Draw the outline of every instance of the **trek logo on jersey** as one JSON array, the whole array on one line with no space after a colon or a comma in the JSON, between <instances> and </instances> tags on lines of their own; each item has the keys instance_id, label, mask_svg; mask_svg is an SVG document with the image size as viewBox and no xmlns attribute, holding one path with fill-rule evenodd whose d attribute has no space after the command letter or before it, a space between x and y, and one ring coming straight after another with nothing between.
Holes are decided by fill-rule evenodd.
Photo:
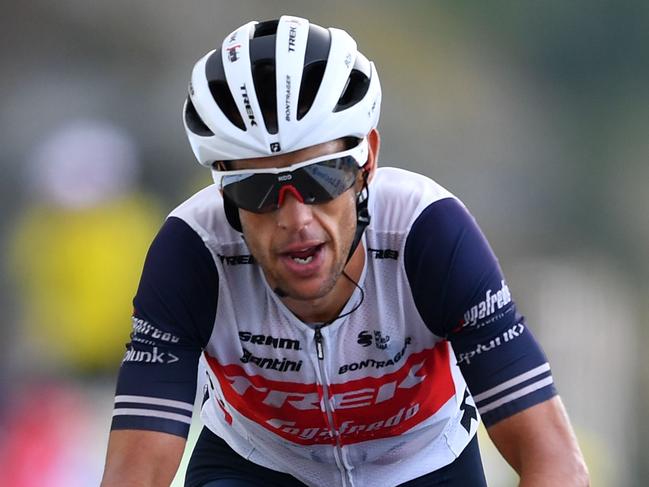
<instances>
[{"instance_id":1,"label":"trek logo on jersey","mask_svg":"<svg viewBox=\"0 0 649 487\"><path fill-rule=\"evenodd\" d=\"M463 352L458 355L458 364L463 363L470 364L472 359L476 356L489 352L499 347L505 343L509 342L521 336L525 329L524 323L518 323L507 330L500 335L492 339L487 343L477 345L474 349L467 352Z\"/></svg>"},{"instance_id":2,"label":"trek logo on jersey","mask_svg":"<svg viewBox=\"0 0 649 487\"><path fill-rule=\"evenodd\" d=\"M249 254L239 255L234 255L228 256L220 254L217 254L220 261L230 266L242 265L249 264L255 264L256 262L253 256Z\"/></svg>"},{"instance_id":3,"label":"trek logo on jersey","mask_svg":"<svg viewBox=\"0 0 649 487\"><path fill-rule=\"evenodd\" d=\"M164 364L170 364L180 361L179 357L169 352L161 352L157 347L153 347L151 351L137 350L132 348L128 349L122 361L123 362L132 362L149 363L153 364L157 363Z\"/></svg>"},{"instance_id":4,"label":"trek logo on jersey","mask_svg":"<svg viewBox=\"0 0 649 487\"><path fill-rule=\"evenodd\" d=\"M238 333L239 339L243 342L248 342L252 344L259 345L271 346L276 349L284 349L301 350L300 342L298 340L274 337L270 335L254 334L248 331L241 331Z\"/></svg>"},{"instance_id":5,"label":"trek logo on jersey","mask_svg":"<svg viewBox=\"0 0 649 487\"><path fill-rule=\"evenodd\" d=\"M205 354L209 368L218 382L221 396L224 402L222 409L229 414L235 411L281 437L297 444L308 445L319 444L342 445L399 435L415 427L435 414L455 395L455 387L450 369L449 348L447 342L439 342L435 347L410 355L397 370L379 377L369 377L324 385L318 382L292 382L269 379L260 373L250 374L238 364L221 365L214 357ZM335 424L329 424L328 410L335 411Z\"/></svg>"},{"instance_id":6,"label":"trek logo on jersey","mask_svg":"<svg viewBox=\"0 0 649 487\"><path fill-rule=\"evenodd\" d=\"M390 336L388 335L383 336L381 331L375 329L372 334L370 331L364 330L359 333L358 336L357 343L365 347L369 347L374 343L376 347L381 350L385 350L387 347L390 340Z\"/></svg>"},{"instance_id":7,"label":"trek logo on jersey","mask_svg":"<svg viewBox=\"0 0 649 487\"><path fill-rule=\"evenodd\" d=\"M487 290L485 294L485 299L473 306L465 312L459 328L468 327L480 327L484 325L483 321L510 303L512 299L510 292L505 280L501 280L501 288L493 294L491 289Z\"/></svg>"},{"instance_id":8,"label":"trek logo on jersey","mask_svg":"<svg viewBox=\"0 0 649 487\"><path fill-rule=\"evenodd\" d=\"M378 249L368 248L368 251L373 258L378 259L391 259L398 260L399 254L398 250L388 249Z\"/></svg>"}]
</instances>

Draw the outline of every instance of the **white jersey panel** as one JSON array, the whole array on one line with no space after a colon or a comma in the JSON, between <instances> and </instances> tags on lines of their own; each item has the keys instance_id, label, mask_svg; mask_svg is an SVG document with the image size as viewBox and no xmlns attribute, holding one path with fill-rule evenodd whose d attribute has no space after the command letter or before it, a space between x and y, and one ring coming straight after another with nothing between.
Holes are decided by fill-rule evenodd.
<instances>
[{"instance_id":1,"label":"white jersey panel","mask_svg":"<svg viewBox=\"0 0 649 487\"><path fill-rule=\"evenodd\" d=\"M359 285L364 289L364 302L348 316L318 330L298 320L269 288L259 267L255 264L242 237L227 224L217 186L208 187L176 209L171 215L183 219L200 235L213 256L219 275L218 303L213 332L203 355L199 382L211 395L201 411L205 425L245 458L272 469L287 472L309 485L350 485L357 486L396 485L438 469L454 461L475 433L477 422L467 431L460 423L466 388L449 343L429 331L416 309L402 259L409 230L421 211L437 200L455 197L428 178L395 168L379 168L370 186L369 208L372 220L363 238L367 258ZM361 293L357 289L342 313L358 304ZM320 333L323 353L319 359L315 337Z\"/></svg>"}]
</instances>

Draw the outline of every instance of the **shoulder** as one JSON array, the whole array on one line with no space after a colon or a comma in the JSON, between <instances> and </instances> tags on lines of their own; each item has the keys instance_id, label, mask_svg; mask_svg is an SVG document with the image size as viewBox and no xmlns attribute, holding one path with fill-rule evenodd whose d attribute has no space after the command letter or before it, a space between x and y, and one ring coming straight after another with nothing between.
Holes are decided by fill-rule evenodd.
<instances>
[{"instance_id":1,"label":"shoulder","mask_svg":"<svg viewBox=\"0 0 649 487\"><path fill-rule=\"evenodd\" d=\"M223 207L223 198L216 184L212 184L193 195L178 206L169 215L185 222L205 243L209 247L218 242L220 243L241 242L241 236L228 224Z\"/></svg>"},{"instance_id":2,"label":"shoulder","mask_svg":"<svg viewBox=\"0 0 649 487\"><path fill-rule=\"evenodd\" d=\"M389 167L378 168L370 187L370 213L373 217L372 226L374 231L409 232L415 223L421 220L422 214L431 208L436 208L435 213L449 211L448 208L461 208L466 211L461 201L448 190L433 180L423 175L401 169Z\"/></svg>"}]
</instances>

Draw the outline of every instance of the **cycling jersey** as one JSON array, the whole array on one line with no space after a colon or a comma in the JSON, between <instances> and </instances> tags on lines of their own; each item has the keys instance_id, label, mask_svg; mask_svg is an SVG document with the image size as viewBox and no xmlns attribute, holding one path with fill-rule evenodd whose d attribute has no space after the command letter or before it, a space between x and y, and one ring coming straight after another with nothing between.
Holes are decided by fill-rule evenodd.
<instances>
[{"instance_id":1,"label":"cycling jersey","mask_svg":"<svg viewBox=\"0 0 649 487\"><path fill-rule=\"evenodd\" d=\"M270 288L241 236L227 224L218 187L210 185L173 211L151 246L134 303L133 334L121 367L112 429L145 429L187 435L197 377L204 399L201 415L204 424L243 457L259 465L294 476L305 484L354 486L397 485L453 463L473 437L479 421L476 406L487 426L556 395L547 360L516 308L510 291L493 253L470 213L454 195L426 177L395 168L380 168L371 184L368 208L373 218L362 239L367 258L357 287L341 313L341 318L328 325L301 322Z\"/></svg>"}]
</instances>

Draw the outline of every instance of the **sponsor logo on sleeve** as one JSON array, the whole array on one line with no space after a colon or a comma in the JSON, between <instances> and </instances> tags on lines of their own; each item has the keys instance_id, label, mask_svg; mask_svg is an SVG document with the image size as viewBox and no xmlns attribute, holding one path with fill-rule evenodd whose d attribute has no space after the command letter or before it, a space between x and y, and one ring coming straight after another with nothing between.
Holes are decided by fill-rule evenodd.
<instances>
[{"instance_id":1,"label":"sponsor logo on sleeve","mask_svg":"<svg viewBox=\"0 0 649 487\"><path fill-rule=\"evenodd\" d=\"M132 362L154 364L170 364L180 361L179 357L169 352L160 351L157 347L152 347L151 351L137 350L133 348L128 349L124 357L122 362Z\"/></svg>"},{"instance_id":2,"label":"sponsor logo on sleeve","mask_svg":"<svg viewBox=\"0 0 649 487\"><path fill-rule=\"evenodd\" d=\"M458 355L458 364L464 363L468 365L475 357L491 351L510 341L514 340L523 334L525 327L523 323L517 323L506 331L487 342L478 344L475 348L467 352L463 352Z\"/></svg>"},{"instance_id":3,"label":"sponsor logo on sleeve","mask_svg":"<svg viewBox=\"0 0 649 487\"><path fill-rule=\"evenodd\" d=\"M169 332L162 331L147 321L132 315L132 327L134 335L141 337L145 336L155 340L171 343L179 343L180 338Z\"/></svg>"},{"instance_id":4,"label":"sponsor logo on sleeve","mask_svg":"<svg viewBox=\"0 0 649 487\"><path fill-rule=\"evenodd\" d=\"M479 328L490 322L489 318L495 318L493 315L508 305L512 300L511 294L505 281L501 279L501 288L495 292L490 289L486 291L484 299L465 312L458 328L473 327Z\"/></svg>"}]
</instances>

